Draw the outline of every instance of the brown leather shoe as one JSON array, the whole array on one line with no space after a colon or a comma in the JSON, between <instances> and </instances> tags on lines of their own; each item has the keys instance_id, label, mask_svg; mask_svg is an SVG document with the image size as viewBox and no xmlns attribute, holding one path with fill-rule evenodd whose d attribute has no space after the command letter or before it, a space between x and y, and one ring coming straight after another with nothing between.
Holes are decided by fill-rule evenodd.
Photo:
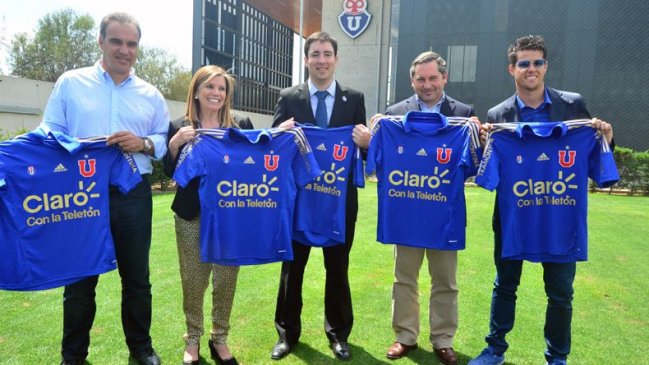
<instances>
[{"instance_id":1,"label":"brown leather shoe","mask_svg":"<svg viewBox=\"0 0 649 365\"><path fill-rule=\"evenodd\" d=\"M390 347L386 355L387 359L399 359L407 355L411 351L417 348L419 346L415 343L414 345L406 345L399 342L394 342Z\"/></svg>"},{"instance_id":2,"label":"brown leather shoe","mask_svg":"<svg viewBox=\"0 0 649 365\"><path fill-rule=\"evenodd\" d=\"M435 355L436 355L440 362L446 365L457 365L457 356L452 347L447 348L437 349L435 347L434 351Z\"/></svg>"}]
</instances>

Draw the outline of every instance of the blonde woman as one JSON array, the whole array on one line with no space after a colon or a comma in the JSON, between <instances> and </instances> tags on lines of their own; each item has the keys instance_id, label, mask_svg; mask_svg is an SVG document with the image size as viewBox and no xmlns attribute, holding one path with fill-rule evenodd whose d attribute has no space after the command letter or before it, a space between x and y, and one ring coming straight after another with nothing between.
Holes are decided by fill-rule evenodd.
<instances>
[{"instance_id":1,"label":"blonde woman","mask_svg":"<svg viewBox=\"0 0 649 365\"><path fill-rule=\"evenodd\" d=\"M183 365L199 364L200 338L203 334L203 299L212 274L212 327L208 343L212 357L220 364L234 365L238 364L227 346L227 338L230 326L229 319L233 303L239 267L205 263L201 262L200 255L199 232L200 220L199 177L189 183L185 189L178 187L171 209L175 212L175 226L183 294L183 309L186 320L187 331L184 337L186 345L183 357ZM212 65L201 67L194 75L189 88L185 116L171 122L168 135L168 151L164 159L165 173L171 177L175 169L180 152L187 142L194 138L196 128L230 128L253 129L250 118L234 114L230 108L234 92L234 78L220 67Z\"/></svg>"}]
</instances>

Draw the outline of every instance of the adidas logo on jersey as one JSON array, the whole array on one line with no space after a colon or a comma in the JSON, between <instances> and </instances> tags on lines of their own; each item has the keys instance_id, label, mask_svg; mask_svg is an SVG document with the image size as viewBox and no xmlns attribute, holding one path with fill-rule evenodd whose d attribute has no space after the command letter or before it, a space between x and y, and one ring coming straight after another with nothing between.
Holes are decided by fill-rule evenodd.
<instances>
[{"instance_id":1,"label":"adidas logo on jersey","mask_svg":"<svg viewBox=\"0 0 649 365\"><path fill-rule=\"evenodd\" d=\"M537 157L537 161L548 161L549 159L549 157L544 153L543 153Z\"/></svg>"},{"instance_id":2,"label":"adidas logo on jersey","mask_svg":"<svg viewBox=\"0 0 649 365\"><path fill-rule=\"evenodd\" d=\"M255 162L251 156L250 156L244 160L244 164L255 164Z\"/></svg>"},{"instance_id":3,"label":"adidas logo on jersey","mask_svg":"<svg viewBox=\"0 0 649 365\"><path fill-rule=\"evenodd\" d=\"M56 172L66 172L67 170L64 166L63 164L59 163L55 168L53 171Z\"/></svg>"},{"instance_id":4,"label":"adidas logo on jersey","mask_svg":"<svg viewBox=\"0 0 649 365\"><path fill-rule=\"evenodd\" d=\"M424 148L420 149L416 154L416 155L421 156L427 156L427 154Z\"/></svg>"},{"instance_id":5,"label":"adidas logo on jersey","mask_svg":"<svg viewBox=\"0 0 649 365\"><path fill-rule=\"evenodd\" d=\"M323 151L327 151L326 147L325 147L324 143L322 143L315 148L318 150Z\"/></svg>"}]
</instances>

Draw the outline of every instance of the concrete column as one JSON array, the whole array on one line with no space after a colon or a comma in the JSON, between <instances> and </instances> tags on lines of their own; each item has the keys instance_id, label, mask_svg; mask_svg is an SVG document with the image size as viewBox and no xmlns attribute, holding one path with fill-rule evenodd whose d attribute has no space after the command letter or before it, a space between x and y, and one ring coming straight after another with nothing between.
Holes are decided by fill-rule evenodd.
<instances>
[{"instance_id":1,"label":"concrete column","mask_svg":"<svg viewBox=\"0 0 649 365\"><path fill-rule=\"evenodd\" d=\"M368 117L378 112L383 112L385 108L387 99L387 84L389 71L388 64L390 34L391 0L366 0L368 4L367 10L372 16L368 28L354 40L345 34L339 25L338 16L343 10L343 5L346 0L322 0L323 5L322 14L322 30L332 35L338 42L338 50L339 62L335 76L342 84L362 91L365 95L365 101Z\"/></svg>"}]
</instances>

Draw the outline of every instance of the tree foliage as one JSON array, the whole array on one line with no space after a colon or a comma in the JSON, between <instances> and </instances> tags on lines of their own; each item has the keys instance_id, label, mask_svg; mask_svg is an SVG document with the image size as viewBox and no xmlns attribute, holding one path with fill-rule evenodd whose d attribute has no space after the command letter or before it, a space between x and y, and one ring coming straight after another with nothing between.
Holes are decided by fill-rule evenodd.
<instances>
[{"instance_id":1,"label":"tree foliage","mask_svg":"<svg viewBox=\"0 0 649 365\"><path fill-rule=\"evenodd\" d=\"M138 61L135 66L136 75L157 87L166 99L181 101L185 101L187 96L187 89L191 79L191 72L182 67L175 56L160 48L146 47L141 46L138 53Z\"/></svg>"},{"instance_id":2,"label":"tree foliage","mask_svg":"<svg viewBox=\"0 0 649 365\"><path fill-rule=\"evenodd\" d=\"M95 25L93 18L88 15L78 15L71 9L66 9L48 14L40 19L33 39L26 33L19 33L15 35L10 46L9 63L12 68L12 75L32 79L54 82L64 71L91 65L98 59L100 53L93 32Z\"/></svg>"},{"instance_id":3,"label":"tree foliage","mask_svg":"<svg viewBox=\"0 0 649 365\"><path fill-rule=\"evenodd\" d=\"M48 14L39 20L33 39L26 33L17 33L10 42L9 53L9 64L12 69L11 74L15 76L37 80L55 82L62 73L69 70L93 65L102 56L97 40L97 34L93 18L88 15L78 15L73 9L66 9ZM175 56L162 49L145 47L141 46L138 53L138 61L135 66L136 75L157 87L165 98L172 100L186 101L187 88L191 80L191 72L182 67Z\"/></svg>"}]
</instances>

